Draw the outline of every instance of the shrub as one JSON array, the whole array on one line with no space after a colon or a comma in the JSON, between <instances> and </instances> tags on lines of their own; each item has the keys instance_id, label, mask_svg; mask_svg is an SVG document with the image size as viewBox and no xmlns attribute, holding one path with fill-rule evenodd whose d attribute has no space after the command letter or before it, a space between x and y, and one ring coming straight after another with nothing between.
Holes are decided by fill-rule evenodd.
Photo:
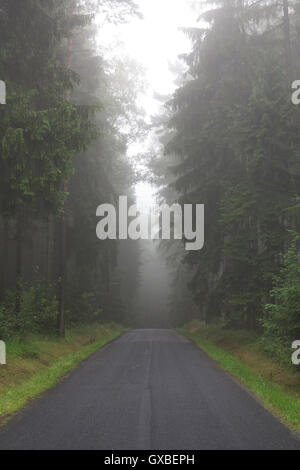
<instances>
[{"instance_id":1,"label":"shrub","mask_svg":"<svg viewBox=\"0 0 300 470\"><path fill-rule=\"evenodd\" d=\"M17 334L22 338L29 333L45 333L50 334L55 332L57 319L58 305L56 297L48 298L46 290L40 281L36 281L32 286L20 286L19 291L7 291L0 305L0 339L6 340ZM16 308L16 296L19 295L19 309Z\"/></svg>"},{"instance_id":2,"label":"shrub","mask_svg":"<svg viewBox=\"0 0 300 470\"><path fill-rule=\"evenodd\" d=\"M93 323L101 320L101 316L102 310L98 306L96 293L92 292L83 292L74 297L73 299L71 311L68 311L66 316L68 322L74 325L84 323Z\"/></svg>"},{"instance_id":3,"label":"shrub","mask_svg":"<svg viewBox=\"0 0 300 470\"><path fill-rule=\"evenodd\" d=\"M294 234L293 239L287 254L284 258L283 264L279 276L274 279L274 287L271 292L271 297L273 302L265 306L265 316L263 320L264 333L263 340L264 348L274 356L281 360L290 362L291 352L291 345L294 340L300 340L300 265L297 244L300 239L300 235Z\"/></svg>"}]
</instances>

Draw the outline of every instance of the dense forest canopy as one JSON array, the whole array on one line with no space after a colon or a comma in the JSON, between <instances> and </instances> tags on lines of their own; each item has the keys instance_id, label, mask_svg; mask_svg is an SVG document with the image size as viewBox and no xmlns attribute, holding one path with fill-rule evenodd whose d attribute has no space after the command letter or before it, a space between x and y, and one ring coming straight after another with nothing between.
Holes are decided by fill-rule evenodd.
<instances>
[{"instance_id":1,"label":"dense forest canopy","mask_svg":"<svg viewBox=\"0 0 300 470\"><path fill-rule=\"evenodd\" d=\"M167 174L168 180L161 193L183 203L204 203L206 211L205 229L206 241L205 249L195 253L182 253L182 246L177 250L179 259L174 278L174 298L178 298L178 291L185 288L182 284L182 265L187 273L187 284L198 309L198 315L207 322L222 320L227 325L263 330L269 347L278 351L278 344L289 349L292 339L299 336L299 319L300 297L298 244L300 171L299 134L300 116L298 107L291 103L292 84L299 76L299 27L300 2L254 1L200 1L204 8L199 19L199 27L185 30L193 43L192 51L183 57L188 70L174 96L168 101L164 117L158 127L165 150L163 156L152 159L152 168L157 174L158 181L162 181L161 176ZM193 318L195 312L180 303L176 319L181 324Z\"/></svg>"},{"instance_id":2,"label":"dense forest canopy","mask_svg":"<svg viewBox=\"0 0 300 470\"><path fill-rule=\"evenodd\" d=\"M110 200L130 189L135 175L126 157L127 142L138 132L139 113L134 104L138 92L134 64L108 64L98 51L95 39L95 13L103 14L107 21L120 22L139 12L132 1L35 1L21 2L0 2L1 39L0 56L0 74L7 87L7 104L0 109L1 157L0 161L1 187L1 294L2 302L0 312L2 337L21 331L36 329L56 329L57 323L63 335L65 315L69 322L89 321L106 316L112 321L124 319L125 308L120 299L120 280L116 272L118 249L114 243L98 244L95 235L95 212L98 204ZM134 285L138 264L131 273Z\"/></svg>"},{"instance_id":3,"label":"dense forest canopy","mask_svg":"<svg viewBox=\"0 0 300 470\"><path fill-rule=\"evenodd\" d=\"M7 86L6 104L0 106L0 240L1 244L0 303L0 338L18 334L22 336L29 331L64 333L65 324L99 321L117 321L129 326L142 325L133 306L134 295L138 289L141 258L141 246L131 241L120 243L116 240L98 241L95 235L97 205L104 203L117 203L119 195L126 195L134 202L134 187L139 180L147 180L155 185L161 202L185 204L205 204L205 245L202 251L186 252L182 242L162 243L156 248L160 257L166 261L172 281L169 303L168 326L180 326L194 318L259 331L267 348L285 348L300 335L299 213L300 209L300 109L292 102L293 82L300 78L300 1L292 0L208 0L191 2L197 26L183 29L192 48L169 66L176 84L175 94L155 97L164 107L151 121L142 114L139 98L144 79L139 64L125 55L107 57L102 52L98 30L104 22L118 25L135 20L143 21L138 3L130 0L0 0L0 78ZM128 158L128 149L133 142L144 143L147 138L149 143L133 158Z\"/></svg>"}]
</instances>

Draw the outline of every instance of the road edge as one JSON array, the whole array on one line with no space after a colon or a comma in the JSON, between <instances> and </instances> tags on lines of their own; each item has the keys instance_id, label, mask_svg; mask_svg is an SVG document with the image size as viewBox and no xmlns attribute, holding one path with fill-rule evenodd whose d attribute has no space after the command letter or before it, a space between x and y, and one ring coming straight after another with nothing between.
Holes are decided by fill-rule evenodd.
<instances>
[{"instance_id":1,"label":"road edge","mask_svg":"<svg viewBox=\"0 0 300 470\"><path fill-rule=\"evenodd\" d=\"M73 358L73 360L70 365L63 368L60 373L58 372L53 374L47 385L41 387L41 389L36 393L26 395L21 405L17 407L14 411L1 416L0 417L0 428L2 428L17 415L27 408L30 404L39 399L46 393L58 386L64 379L68 377L82 365L96 354L105 349L110 345L122 337L128 330L124 329L123 331L119 332L112 338L103 343L103 339L96 341L89 345L84 346L74 353L62 357L60 360L65 360ZM46 368L28 379L18 388L25 387L31 383L36 381L40 376L50 374L55 368L57 364L52 364L51 366Z\"/></svg>"},{"instance_id":2,"label":"road edge","mask_svg":"<svg viewBox=\"0 0 300 470\"><path fill-rule=\"evenodd\" d=\"M188 339L196 348L206 355L209 360L227 375L239 386L255 400L263 409L267 411L276 419L300 442L300 428L295 427L295 425L282 415L275 405L272 405L265 401L263 398L253 391L247 383L243 382L241 378L229 370L223 367L221 363L208 352L204 347L197 343L196 339L191 336L190 337L190 333L181 329L175 329L176 332L183 337ZM242 363L242 361L238 358L224 350L223 350L227 355L232 357L233 359ZM205 339L206 342L209 343L215 347L217 347L221 350L222 349L217 346L211 341ZM253 369L252 373L257 376L258 379L265 380L260 377ZM198 341L201 341L201 337L198 335ZM272 386L273 385L269 381L269 385ZM244 366L250 369L248 365Z\"/></svg>"}]
</instances>

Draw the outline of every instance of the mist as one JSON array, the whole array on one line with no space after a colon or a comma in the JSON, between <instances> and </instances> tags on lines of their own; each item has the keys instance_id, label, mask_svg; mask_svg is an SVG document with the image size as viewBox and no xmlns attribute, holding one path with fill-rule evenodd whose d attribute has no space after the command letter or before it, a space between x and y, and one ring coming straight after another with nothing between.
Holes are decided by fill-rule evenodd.
<instances>
[{"instance_id":1,"label":"mist","mask_svg":"<svg viewBox=\"0 0 300 470\"><path fill-rule=\"evenodd\" d=\"M142 328L167 328L170 326L169 315L170 317L169 306L170 285L171 279L170 274L166 262L158 251L157 242L151 241L140 241L140 258L139 281L139 286L136 295L136 301L134 307L136 322L136 326Z\"/></svg>"}]
</instances>

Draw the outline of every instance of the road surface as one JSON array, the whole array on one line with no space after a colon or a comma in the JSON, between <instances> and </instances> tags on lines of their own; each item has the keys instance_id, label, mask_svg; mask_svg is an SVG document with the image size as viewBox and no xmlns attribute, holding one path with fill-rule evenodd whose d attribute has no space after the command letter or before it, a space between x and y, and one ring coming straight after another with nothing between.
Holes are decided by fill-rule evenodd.
<instances>
[{"instance_id":1,"label":"road surface","mask_svg":"<svg viewBox=\"0 0 300 470\"><path fill-rule=\"evenodd\" d=\"M191 342L171 330L135 330L127 333L91 357L55 387L29 405L4 427L0 429L0 449L66 449L143 450L266 449L300 449L300 441L232 378L223 371Z\"/></svg>"}]
</instances>

